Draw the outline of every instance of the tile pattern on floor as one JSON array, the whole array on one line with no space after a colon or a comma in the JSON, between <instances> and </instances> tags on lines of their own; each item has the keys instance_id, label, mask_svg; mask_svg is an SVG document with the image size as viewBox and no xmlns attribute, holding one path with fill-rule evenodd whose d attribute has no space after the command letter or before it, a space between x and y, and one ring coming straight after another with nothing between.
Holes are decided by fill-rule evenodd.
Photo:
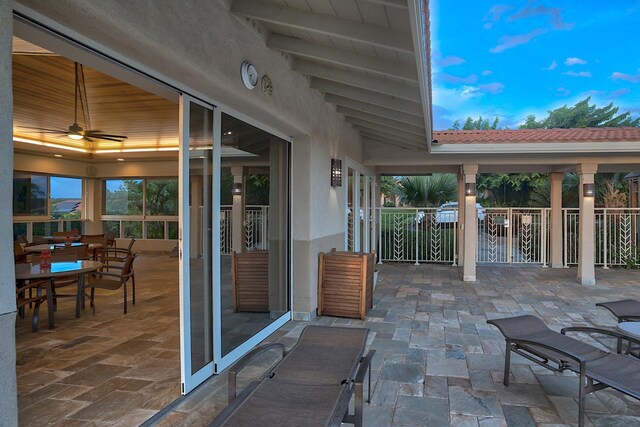
<instances>
[{"instance_id":1,"label":"tile pattern on floor","mask_svg":"<svg viewBox=\"0 0 640 427\"><path fill-rule=\"evenodd\" d=\"M597 269L598 285L582 286L576 282L576 269L552 269L523 266L510 267L478 266L478 282L462 282L460 268L442 265L385 264L380 266L379 282L375 292L374 304L365 321L324 317L316 318L313 324L367 327L371 330L368 347L376 350L372 368L373 378L372 402L364 408L365 426L382 426L551 426L577 424L577 377L571 373L558 374L540 367L514 354L509 388L502 385L504 362L504 340L499 331L486 323L487 319L523 314L540 316L554 331L569 325L615 325L615 319L604 309L595 307L596 302L626 298L640 298L639 270ZM227 403L226 372L206 382L155 425L160 426L206 426ZM587 424L595 426L640 426L640 402L609 388L587 396ZM293 346L306 322L290 322L266 340ZM258 363L242 375L241 385L260 375L268 363ZM611 341L585 338L595 345L612 345Z\"/></svg>"}]
</instances>

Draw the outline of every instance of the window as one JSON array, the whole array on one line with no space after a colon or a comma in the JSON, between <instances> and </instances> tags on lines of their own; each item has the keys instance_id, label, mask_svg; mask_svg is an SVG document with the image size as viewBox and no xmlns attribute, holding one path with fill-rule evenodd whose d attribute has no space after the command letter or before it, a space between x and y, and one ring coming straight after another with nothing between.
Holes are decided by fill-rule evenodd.
<instances>
[{"instance_id":1,"label":"window","mask_svg":"<svg viewBox=\"0 0 640 427\"><path fill-rule=\"evenodd\" d=\"M13 212L14 216L43 216L47 215L47 202L49 197L48 184L48 177L43 175L35 175L16 172L13 179Z\"/></svg>"},{"instance_id":2,"label":"window","mask_svg":"<svg viewBox=\"0 0 640 427\"><path fill-rule=\"evenodd\" d=\"M118 238L157 239L177 239L178 193L178 180L174 178L156 178L152 179L108 179L104 181L103 224L103 229L112 233Z\"/></svg>"}]
</instances>

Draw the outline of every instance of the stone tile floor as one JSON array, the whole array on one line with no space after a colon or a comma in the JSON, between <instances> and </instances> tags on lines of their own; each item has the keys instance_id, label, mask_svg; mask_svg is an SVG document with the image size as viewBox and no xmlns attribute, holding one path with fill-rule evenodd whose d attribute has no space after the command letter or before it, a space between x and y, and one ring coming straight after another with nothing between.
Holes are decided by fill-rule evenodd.
<instances>
[{"instance_id":1,"label":"stone tile floor","mask_svg":"<svg viewBox=\"0 0 640 427\"><path fill-rule=\"evenodd\" d=\"M591 287L577 285L574 269L543 269L536 267L479 267L477 283L460 282L460 269L443 265L384 264L381 269L373 307L365 321L325 317L317 318L313 323L371 328L370 347L377 350L373 365L373 402L365 408L365 426L489 426L570 425L576 423L577 378L571 374L556 374L515 357L510 387L502 386L504 340L498 331L486 324L487 319L532 312L555 329L574 324L614 325L614 319L605 309L595 308L595 302L640 296L640 270L597 269L598 285ZM73 301L61 299L53 332L46 329L46 307L41 314L41 332L31 334L29 317L17 321L17 366L21 425L94 426L137 426L179 396L179 317L177 301L177 261L165 255L142 255L136 262L137 304L123 317L121 293L101 293L95 317L86 311L79 320L73 317ZM226 404L226 377L224 373L207 381L155 425L164 426L207 425ZM588 395L587 422L597 426L640 426L640 402L608 389ZM290 322L269 338L293 345L306 322ZM245 382L263 373L266 361L245 371L241 381Z\"/></svg>"},{"instance_id":2,"label":"stone tile floor","mask_svg":"<svg viewBox=\"0 0 640 427\"><path fill-rule=\"evenodd\" d=\"M365 426L473 426L477 427L510 426L561 426L577 424L577 377L570 373L558 374L537 366L516 355L512 360L511 382L508 388L502 384L504 360L504 339L497 330L485 323L487 319L528 313L540 316L553 330L572 325L615 325L614 319L606 310L594 307L596 302L626 298L640 298L639 270L597 269L597 286L580 286L575 279L576 269L545 269L525 266L507 267L482 266L478 267L478 281L474 283L460 282L460 269L442 265L398 265L386 264L381 266L373 307L365 321L324 317L315 319L314 324L365 326L371 330L369 347L377 350L373 363L372 403L364 409ZM162 426L207 425L226 404L226 377L224 373L207 381L155 425ZM590 394L587 399L587 424L597 426L640 426L640 402L610 389ZM266 340L293 345L306 322L290 322ZM258 376L265 368L258 364L244 374L243 382ZM590 340L595 345L612 343Z\"/></svg>"}]
</instances>

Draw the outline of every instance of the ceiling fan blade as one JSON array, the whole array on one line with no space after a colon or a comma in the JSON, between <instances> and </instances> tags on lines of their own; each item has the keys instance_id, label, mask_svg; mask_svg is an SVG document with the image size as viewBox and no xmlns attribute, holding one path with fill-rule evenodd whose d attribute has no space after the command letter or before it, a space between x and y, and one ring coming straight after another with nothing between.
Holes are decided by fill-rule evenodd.
<instances>
[{"instance_id":1,"label":"ceiling fan blade","mask_svg":"<svg viewBox=\"0 0 640 427\"><path fill-rule=\"evenodd\" d=\"M116 138L121 139L127 139L127 136L121 135L108 134L102 133L98 131L85 131L85 135L86 135L99 138L104 137Z\"/></svg>"},{"instance_id":2,"label":"ceiling fan blade","mask_svg":"<svg viewBox=\"0 0 640 427\"><path fill-rule=\"evenodd\" d=\"M122 142L125 140L118 138L113 138L109 136L101 135L100 136L96 135L92 135L92 137L99 139L113 141L118 142Z\"/></svg>"},{"instance_id":3,"label":"ceiling fan blade","mask_svg":"<svg viewBox=\"0 0 640 427\"><path fill-rule=\"evenodd\" d=\"M27 127L21 129L23 129L33 131L41 131L49 133L55 133L66 134L69 132L67 131L57 129L39 128L25 128Z\"/></svg>"},{"instance_id":4,"label":"ceiling fan blade","mask_svg":"<svg viewBox=\"0 0 640 427\"><path fill-rule=\"evenodd\" d=\"M89 142L93 142L93 139L92 138L85 135L84 137L83 135L83 139Z\"/></svg>"}]
</instances>

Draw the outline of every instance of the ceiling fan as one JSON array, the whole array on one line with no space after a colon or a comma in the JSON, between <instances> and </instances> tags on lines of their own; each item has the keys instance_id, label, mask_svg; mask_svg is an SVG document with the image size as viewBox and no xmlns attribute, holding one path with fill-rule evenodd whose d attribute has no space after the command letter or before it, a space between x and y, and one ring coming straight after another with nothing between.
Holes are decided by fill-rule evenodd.
<instances>
[{"instance_id":1,"label":"ceiling fan","mask_svg":"<svg viewBox=\"0 0 640 427\"><path fill-rule=\"evenodd\" d=\"M74 62L75 66L75 78L74 84L75 88L74 101L74 122L66 130L39 128L31 128L42 131L46 133L51 133L65 135L72 139L77 140L83 139L92 143L94 139L100 139L118 142L122 142L128 137L123 135L117 135L104 133L100 130L91 130L90 120L88 110L88 106L86 96L86 88L84 80L83 65ZM78 100L80 100L85 126L89 128L85 130L78 123Z\"/></svg>"}]
</instances>

